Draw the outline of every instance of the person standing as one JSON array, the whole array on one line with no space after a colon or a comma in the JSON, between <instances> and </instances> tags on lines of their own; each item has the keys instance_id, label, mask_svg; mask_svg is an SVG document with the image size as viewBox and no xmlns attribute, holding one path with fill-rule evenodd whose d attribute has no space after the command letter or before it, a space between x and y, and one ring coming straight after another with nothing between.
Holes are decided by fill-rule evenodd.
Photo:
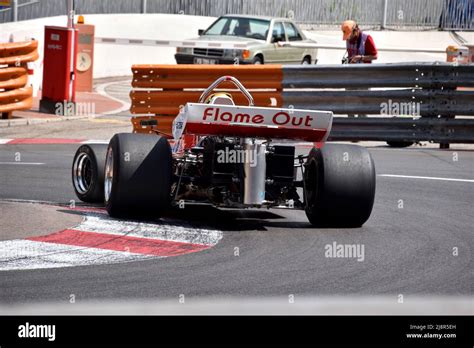
<instances>
[{"instance_id":1,"label":"person standing","mask_svg":"<svg viewBox=\"0 0 474 348\"><path fill-rule=\"evenodd\" d=\"M373 38L368 34L360 30L356 22L352 20L347 20L342 23L341 29L343 33L343 40L346 41L346 45L348 57L349 64L366 63L370 63L378 58L378 54Z\"/></svg>"},{"instance_id":2,"label":"person standing","mask_svg":"<svg viewBox=\"0 0 474 348\"><path fill-rule=\"evenodd\" d=\"M352 20L347 20L342 23L341 28L343 34L343 38L346 42L347 56L347 62L350 64L371 63L378 58L378 53L373 38L368 34L360 30L356 22ZM352 87L350 88L346 88L346 90L367 90L367 88ZM359 114L358 117L366 117L367 115L363 114ZM348 114L348 117L355 117L355 114Z\"/></svg>"}]
</instances>

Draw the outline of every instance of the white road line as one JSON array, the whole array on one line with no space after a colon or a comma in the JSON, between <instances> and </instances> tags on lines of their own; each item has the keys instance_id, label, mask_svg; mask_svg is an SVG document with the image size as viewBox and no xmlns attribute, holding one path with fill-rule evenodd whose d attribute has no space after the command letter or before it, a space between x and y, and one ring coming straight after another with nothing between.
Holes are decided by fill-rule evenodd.
<instances>
[{"instance_id":1,"label":"white road line","mask_svg":"<svg viewBox=\"0 0 474 348\"><path fill-rule=\"evenodd\" d=\"M14 139L0 139L0 145L3 144L7 144Z\"/></svg>"},{"instance_id":2,"label":"white road line","mask_svg":"<svg viewBox=\"0 0 474 348\"><path fill-rule=\"evenodd\" d=\"M87 140L80 143L82 144L109 144L109 140L100 140L90 139L92 140Z\"/></svg>"},{"instance_id":3,"label":"white road line","mask_svg":"<svg viewBox=\"0 0 474 348\"><path fill-rule=\"evenodd\" d=\"M43 165L46 163L32 162L0 162L0 165Z\"/></svg>"},{"instance_id":4,"label":"white road line","mask_svg":"<svg viewBox=\"0 0 474 348\"><path fill-rule=\"evenodd\" d=\"M433 177L417 176L399 175L385 174L381 174L377 176L384 177L400 178L417 179L434 180L443 181L464 182L474 183L474 180L470 179L463 179L451 178Z\"/></svg>"}]
</instances>

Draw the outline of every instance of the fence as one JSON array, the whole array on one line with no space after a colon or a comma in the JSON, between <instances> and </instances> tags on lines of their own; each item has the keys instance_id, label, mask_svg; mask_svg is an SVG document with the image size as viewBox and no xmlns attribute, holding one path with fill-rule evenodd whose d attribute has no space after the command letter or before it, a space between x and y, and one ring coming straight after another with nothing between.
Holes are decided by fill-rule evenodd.
<instances>
[{"instance_id":1,"label":"fence","mask_svg":"<svg viewBox=\"0 0 474 348\"><path fill-rule=\"evenodd\" d=\"M27 87L28 79L28 69L27 64L38 59L37 41L29 41L25 42L12 43L4 44L0 44L0 113L3 118L10 118L14 110L26 110L31 108L33 100L32 95L32 87Z\"/></svg>"},{"instance_id":2,"label":"fence","mask_svg":"<svg viewBox=\"0 0 474 348\"><path fill-rule=\"evenodd\" d=\"M330 138L334 140L432 141L443 144L460 142L465 143L474 143L474 119L455 118L457 115L474 116L474 90L459 90L458 87L474 87L474 65L455 65L443 63L399 64L294 66L269 65L263 66L208 66L186 65L136 65L132 67L133 75L131 97L131 112L135 114L158 115L137 117L133 120L135 131L171 133L171 122L186 102L197 102L201 92L220 76L229 75L236 77L248 88L252 89L256 106L295 108L332 111L336 115L364 114L375 115L375 117L335 117ZM238 93L232 93L237 106L245 103L245 99ZM222 88L232 88L228 85Z\"/></svg>"},{"instance_id":3,"label":"fence","mask_svg":"<svg viewBox=\"0 0 474 348\"><path fill-rule=\"evenodd\" d=\"M203 16L219 16L230 13L288 17L293 17L296 21L319 26L339 26L344 19L355 19L363 26L373 26L397 29L410 28L436 28L474 30L474 0L99 0L76 0L76 10L77 14L106 13L160 13L196 15ZM19 5L17 16L18 20L23 20L44 17L63 15L67 13L66 0L43 0L39 1L25 0L17 0ZM12 10L0 10L0 23L12 21L13 16Z\"/></svg>"}]
</instances>

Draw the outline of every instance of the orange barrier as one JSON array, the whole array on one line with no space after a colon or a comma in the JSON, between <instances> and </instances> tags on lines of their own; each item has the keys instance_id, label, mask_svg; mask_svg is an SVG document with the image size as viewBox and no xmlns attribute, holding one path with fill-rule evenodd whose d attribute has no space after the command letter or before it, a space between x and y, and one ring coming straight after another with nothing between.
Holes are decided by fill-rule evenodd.
<instances>
[{"instance_id":1,"label":"orange barrier","mask_svg":"<svg viewBox=\"0 0 474 348\"><path fill-rule=\"evenodd\" d=\"M3 92L0 93L0 109L2 113L9 113L16 110L24 110L31 109L33 101L32 92L32 87L24 87L26 88L21 88Z\"/></svg>"},{"instance_id":2,"label":"orange barrier","mask_svg":"<svg viewBox=\"0 0 474 348\"><path fill-rule=\"evenodd\" d=\"M20 110L31 109L33 100L32 95L32 87L26 87L28 80L28 72L27 63L35 61L38 57L38 42L34 40L31 41L0 44L0 64L7 67L0 67L0 112L3 118L10 118L13 111Z\"/></svg>"},{"instance_id":3,"label":"orange barrier","mask_svg":"<svg viewBox=\"0 0 474 348\"><path fill-rule=\"evenodd\" d=\"M0 69L0 89L10 90L11 89L21 88L27 85L28 77L28 72L26 68L22 67L9 67L7 68Z\"/></svg>"},{"instance_id":4,"label":"orange barrier","mask_svg":"<svg viewBox=\"0 0 474 348\"><path fill-rule=\"evenodd\" d=\"M39 56L37 48L38 48L38 41L34 40L30 41L21 42L13 43L8 43L0 44L0 65L18 65L37 60Z\"/></svg>"},{"instance_id":5,"label":"orange barrier","mask_svg":"<svg viewBox=\"0 0 474 348\"><path fill-rule=\"evenodd\" d=\"M180 106L184 106L188 102L197 102L202 92L198 91L153 91L131 90L130 97L132 102L130 111L135 114L177 115L179 111ZM281 95L271 92L257 91L252 93L254 100L256 106L269 107L273 106L277 107L282 105ZM239 91L232 94L234 102L238 105L247 105L248 101Z\"/></svg>"},{"instance_id":6,"label":"orange barrier","mask_svg":"<svg viewBox=\"0 0 474 348\"><path fill-rule=\"evenodd\" d=\"M226 75L231 71L231 74L242 82L246 87L251 89L256 88L276 89L280 90L283 88L281 83L283 76L281 65L240 65L238 66L226 65L132 65L133 78L132 87L174 89L193 88L206 88L219 77ZM235 87L230 83L227 85L223 84L224 88L228 86Z\"/></svg>"},{"instance_id":7,"label":"orange barrier","mask_svg":"<svg viewBox=\"0 0 474 348\"><path fill-rule=\"evenodd\" d=\"M135 132L144 133L156 132L170 135L173 118L179 113L179 108L189 102L197 102L203 90L221 76L232 75L241 81L246 88L252 89L255 105L265 107L273 106L278 107L282 105L281 91L283 74L281 65L242 65L238 66L220 65L133 65L132 70L133 74L132 87L141 89L133 89L130 94L131 106L130 110L132 114L139 114L156 115L152 117L135 117L132 121ZM247 105L247 99L230 83L223 83L219 88L232 94L234 101L237 105Z\"/></svg>"}]
</instances>

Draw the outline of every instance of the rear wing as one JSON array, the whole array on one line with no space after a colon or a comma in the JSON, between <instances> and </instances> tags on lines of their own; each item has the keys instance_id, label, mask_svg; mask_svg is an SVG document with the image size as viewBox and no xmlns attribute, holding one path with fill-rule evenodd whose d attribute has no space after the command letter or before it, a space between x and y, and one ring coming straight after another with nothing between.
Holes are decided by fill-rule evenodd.
<instances>
[{"instance_id":1,"label":"rear wing","mask_svg":"<svg viewBox=\"0 0 474 348\"><path fill-rule=\"evenodd\" d=\"M187 103L173 122L173 135L176 141L184 134L247 137L270 139L282 139L299 140L313 142L323 142L327 140L332 126L333 113L329 111L320 111L286 108L275 108L248 106L218 105L201 103Z\"/></svg>"}]
</instances>

